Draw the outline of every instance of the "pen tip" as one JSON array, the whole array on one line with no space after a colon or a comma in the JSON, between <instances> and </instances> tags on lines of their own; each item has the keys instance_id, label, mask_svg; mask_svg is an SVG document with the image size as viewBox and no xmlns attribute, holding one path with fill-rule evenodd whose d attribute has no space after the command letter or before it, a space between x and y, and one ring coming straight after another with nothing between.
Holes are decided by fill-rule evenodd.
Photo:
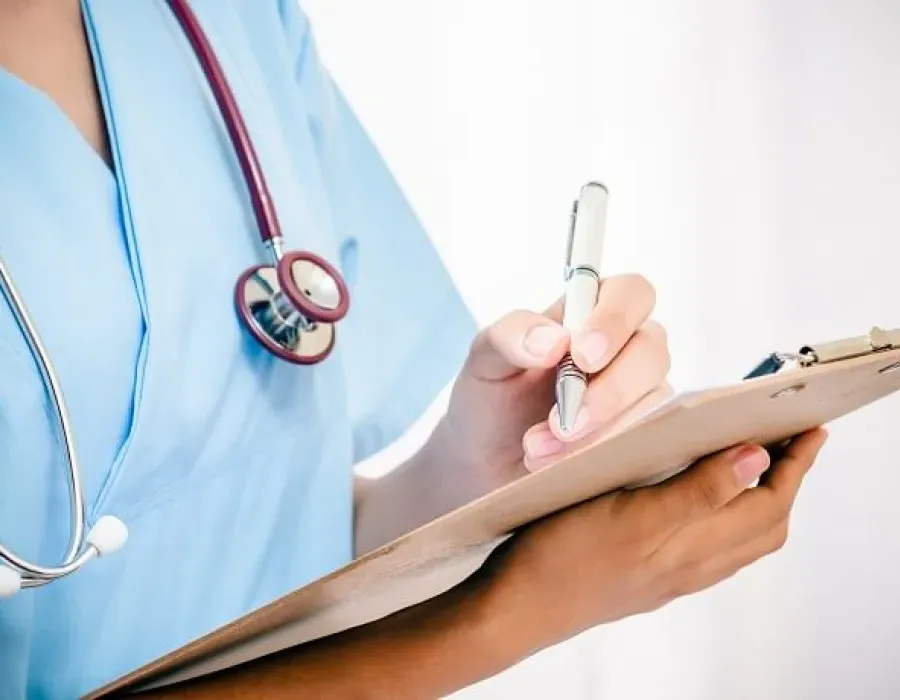
<instances>
[{"instance_id":1,"label":"pen tip","mask_svg":"<svg viewBox=\"0 0 900 700\"><path fill-rule=\"evenodd\" d=\"M573 431L580 408L585 388L585 384L576 377L567 377L562 380L558 393L557 402L559 425L561 432L566 435Z\"/></svg>"}]
</instances>

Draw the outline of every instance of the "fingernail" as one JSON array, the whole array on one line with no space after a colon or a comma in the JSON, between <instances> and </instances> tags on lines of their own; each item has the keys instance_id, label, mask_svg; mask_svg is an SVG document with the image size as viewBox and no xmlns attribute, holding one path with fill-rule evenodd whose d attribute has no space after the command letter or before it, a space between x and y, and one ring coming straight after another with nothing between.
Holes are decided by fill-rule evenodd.
<instances>
[{"instance_id":1,"label":"fingernail","mask_svg":"<svg viewBox=\"0 0 900 700\"><path fill-rule=\"evenodd\" d=\"M565 329L557 326L546 325L542 325L531 329L526 335L523 343L525 348L528 353L536 357L542 358L547 356L558 344L562 340L566 333Z\"/></svg>"},{"instance_id":2,"label":"fingernail","mask_svg":"<svg viewBox=\"0 0 900 700\"><path fill-rule=\"evenodd\" d=\"M563 431L562 427L559 421L559 416L558 411L555 415L555 420L561 434L565 440L574 440L582 437L589 425L589 413L583 406L579 411L573 424L568 431Z\"/></svg>"},{"instance_id":3,"label":"fingernail","mask_svg":"<svg viewBox=\"0 0 900 700\"><path fill-rule=\"evenodd\" d=\"M524 446L527 456L532 458L539 459L547 457L557 453L563 448L563 443L558 440L549 430L540 430L525 436Z\"/></svg>"},{"instance_id":4,"label":"fingernail","mask_svg":"<svg viewBox=\"0 0 900 700\"><path fill-rule=\"evenodd\" d=\"M767 452L761 448L750 446L745 446L738 451L735 457L734 467L740 484L745 485L751 484L765 472L769 465L769 460Z\"/></svg>"},{"instance_id":5,"label":"fingernail","mask_svg":"<svg viewBox=\"0 0 900 700\"><path fill-rule=\"evenodd\" d=\"M604 333L597 331L592 331L581 337L576 341L575 350L582 356L589 366L593 367L601 363L605 356L609 348L609 341Z\"/></svg>"}]
</instances>

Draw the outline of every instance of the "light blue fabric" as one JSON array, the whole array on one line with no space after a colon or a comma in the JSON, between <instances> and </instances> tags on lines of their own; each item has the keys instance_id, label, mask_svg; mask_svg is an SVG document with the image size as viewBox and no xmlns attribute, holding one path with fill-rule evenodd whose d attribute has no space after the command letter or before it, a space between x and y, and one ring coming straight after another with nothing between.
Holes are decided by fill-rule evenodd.
<instances>
[{"instance_id":1,"label":"light blue fabric","mask_svg":"<svg viewBox=\"0 0 900 700\"><path fill-rule=\"evenodd\" d=\"M398 437L457 372L475 330L474 323L392 177L318 59L307 20L292 0L194 0L193 5L230 80L262 160L284 230L286 247L312 250L338 265L351 283L352 303L331 358L312 368L293 367L270 357L239 328L232 302L233 283L243 269L263 259L243 180L217 109L190 48L164 1L86 0L86 18L112 134L116 174L111 173L49 98L0 70L0 252L23 295L56 366L70 409L84 476L91 523L107 512L123 518L131 532L126 548L61 582L0 602L0 699L74 698L346 563L352 556L352 464ZM55 562L64 549L68 520L62 451L40 375L7 305L0 303L0 539L34 561Z\"/></svg>"}]
</instances>

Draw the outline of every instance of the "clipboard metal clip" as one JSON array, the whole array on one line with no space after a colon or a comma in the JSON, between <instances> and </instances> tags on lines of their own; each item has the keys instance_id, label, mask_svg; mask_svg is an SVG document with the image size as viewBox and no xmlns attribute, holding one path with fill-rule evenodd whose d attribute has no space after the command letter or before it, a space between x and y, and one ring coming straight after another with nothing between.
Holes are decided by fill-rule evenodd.
<instances>
[{"instance_id":1,"label":"clipboard metal clip","mask_svg":"<svg viewBox=\"0 0 900 700\"><path fill-rule=\"evenodd\" d=\"M796 353L775 352L766 357L744 377L744 380L775 374L791 361L802 368L865 356L874 353L900 348L900 329L886 330L874 326L867 335L804 346Z\"/></svg>"}]
</instances>

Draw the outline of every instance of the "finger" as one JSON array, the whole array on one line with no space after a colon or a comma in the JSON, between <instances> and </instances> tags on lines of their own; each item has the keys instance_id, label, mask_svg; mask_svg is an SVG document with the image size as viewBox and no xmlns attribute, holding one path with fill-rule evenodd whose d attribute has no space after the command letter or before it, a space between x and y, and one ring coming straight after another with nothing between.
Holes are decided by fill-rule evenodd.
<instances>
[{"instance_id":1,"label":"finger","mask_svg":"<svg viewBox=\"0 0 900 700\"><path fill-rule=\"evenodd\" d=\"M743 499L752 493L750 489L706 519L695 521L674 531L653 553L653 561L660 571L692 570L706 566L707 562L732 556L731 553L745 548L787 520L787 516L778 522L773 522L757 509L752 517L739 519L732 518L735 508L748 506Z\"/></svg>"},{"instance_id":2,"label":"finger","mask_svg":"<svg viewBox=\"0 0 900 700\"><path fill-rule=\"evenodd\" d=\"M742 529L747 532L770 527L788 517L797 497L801 484L814 463L827 439L827 430L817 427L792 439L783 453L766 473L758 486L743 493L723 511L719 527L721 531Z\"/></svg>"},{"instance_id":3,"label":"finger","mask_svg":"<svg viewBox=\"0 0 900 700\"><path fill-rule=\"evenodd\" d=\"M611 277L602 281L596 305L584 329L579 330L572 343L572 356L577 365L586 372L596 373L608 364L623 349L630 338L649 318L655 305L656 297L654 287L643 276L632 274Z\"/></svg>"},{"instance_id":4,"label":"finger","mask_svg":"<svg viewBox=\"0 0 900 700\"><path fill-rule=\"evenodd\" d=\"M551 426L550 421L545 421L530 428L523 438L524 462L528 471L536 471L556 464L577 449L582 449L582 445L569 443L559 440ZM633 406L616 418L613 422L590 435L588 439L592 442L603 440L624 429L672 397L674 392L669 384L665 383L639 399Z\"/></svg>"},{"instance_id":5,"label":"finger","mask_svg":"<svg viewBox=\"0 0 900 700\"><path fill-rule=\"evenodd\" d=\"M606 439L633 425L664 403L668 402L675 394L673 387L668 382L664 382L639 400L630 408L622 413L591 437Z\"/></svg>"},{"instance_id":6,"label":"finger","mask_svg":"<svg viewBox=\"0 0 900 700\"><path fill-rule=\"evenodd\" d=\"M737 446L703 458L687 469L666 481L643 488L633 492L633 497L645 511L654 515L658 532L664 539L677 529L710 516L734 500L769 467L769 455L762 447L747 444Z\"/></svg>"},{"instance_id":7,"label":"finger","mask_svg":"<svg viewBox=\"0 0 900 700\"><path fill-rule=\"evenodd\" d=\"M543 315L530 311L520 310L509 313L479 333L472 345L465 366L464 371L479 379L493 381L506 379L524 370L539 368L551 368L562 358L568 347L568 333L561 325Z\"/></svg>"},{"instance_id":8,"label":"finger","mask_svg":"<svg viewBox=\"0 0 900 700\"><path fill-rule=\"evenodd\" d=\"M789 522L786 520L763 532L756 537L737 546L722 551L717 555L701 561L692 566L682 567L671 572L666 583L666 599L673 599L690 595L707 589L732 577L746 567L780 550L786 543L789 532Z\"/></svg>"},{"instance_id":9,"label":"finger","mask_svg":"<svg viewBox=\"0 0 900 700\"><path fill-rule=\"evenodd\" d=\"M555 437L565 442L579 441L608 425L647 394L663 384L671 366L671 360L662 327L651 321L636 333L626 346L604 370L591 379L578 415L570 433L563 433L559 425L558 406L552 409L549 422Z\"/></svg>"},{"instance_id":10,"label":"finger","mask_svg":"<svg viewBox=\"0 0 900 700\"><path fill-rule=\"evenodd\" d=\"M825 431L819 429L804 434L793 440L784 455L767 470L767 485L746 490L707 519L694 522L675 532L659 549L659 555L664 562L677 562L681 565L691 566L731 550L759 537L774 528L780 527L788 520L802 481L825 441Z\"/></svg>"},{"instance_id":11,"label":"finger","mask_svg":"<svg viewBox=\"0 0 900 700\"><path fill-rule=\"evenodd\" d=\"M553 304L546 308L542 315L562 325L564 315L565 303L565 296L560 296L555 300Z\"/></svg>"},{"instance_id":12,"label":"finger","mask_svg":"<svg viewBox=\"0 0 900 700\"><path fill-rule=\"evenodd\" d=\"M785 498L793 501L804 479L808 473L828 438L828 431L823 427L819 427L794 437L783 450L776 463L776 468L772 470L766 475L766 479L760 484L760 493L769 492L773 494L772 498Z\"/></svg>"}]
</instances>

